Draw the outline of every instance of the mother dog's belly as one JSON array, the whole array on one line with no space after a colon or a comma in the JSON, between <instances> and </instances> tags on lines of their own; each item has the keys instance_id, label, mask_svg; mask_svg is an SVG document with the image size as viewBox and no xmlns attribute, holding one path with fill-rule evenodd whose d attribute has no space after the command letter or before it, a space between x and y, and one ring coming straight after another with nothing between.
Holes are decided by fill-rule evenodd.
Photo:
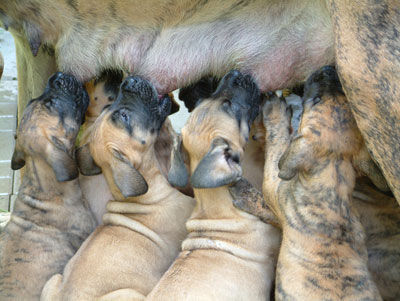
<instances>
[{"instance_id":1,"label":"mother dog's belly","mask_svg":"<svg viewBox=\"0 0 400 301\"><path fill-rule=\"evenodd\" d=\"M277 12L278 6L272 9L265 4L259 4L261 12L241 11L239 15L190 23L182 22L173 26L153 28L149 26L142 28L126 25L117 29L99 26L95 28L74 27L57 42L56 49L58 63L62 70L72 73L83 81L93 77L104 67L119 67L128 72L140 75L152 81L160 93L166 93L195 81L206 75L222 76L231 69L238 69L253 76L263 92L289 86L304 79L315 69L334 61L332 28L329 15L321 4L307 3L300 9L287 12ZM281 15L285 20L278 19Z\"/></svg>"}]
</instances>

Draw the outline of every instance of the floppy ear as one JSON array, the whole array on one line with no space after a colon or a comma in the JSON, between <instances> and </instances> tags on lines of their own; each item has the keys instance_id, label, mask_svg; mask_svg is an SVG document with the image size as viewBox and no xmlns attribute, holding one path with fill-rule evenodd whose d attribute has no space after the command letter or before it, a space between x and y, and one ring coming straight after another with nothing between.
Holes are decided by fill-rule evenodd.
<instances>
[{"instance_id":1,"label":"floppy ear","mask_svg":"<svg viewBox=\"0 0 400 301\"><path fill-rule=\"evenodd\" d=\"M180 107L180 106L175 99L174 95L172 94L174 93L169 93L168 96L170 97L171 101L171 109L169 115L171 115L179 111Z\"/></svg>"},{"instance_id":2,"label":"floppy ear","mask_svg":"<svg viewBox=\"0 0 400 301\"><path fill-rule=\"evenodd\" d=\"M279 172L278 177L284 180L289 180L293 178L297 174L299 170L305 168L307 163L308 164L310 160L309 151L309 146L305 143L305 139L300 136L293 138L287 150L283 154L279 161L278 166L280 171Z\"/></svg>"},{"instance_id":3,"label":"floppy ear","mask_svg":"<svg viewBox=\"0 0 400 301\"><path fill-rule=\"evenodd\" d=\"M124 197L133 197L145 194L148 189L148 184L144 178L139 172L123 155L118 152L114 151L114 155L117 160L114 160L110 165L114 182Z\"/></svg>"},{"instance_id":4,"label":"floppy ear","mask_svg":"<svg viewBox=\"0 0 400 301\"><path fill-rule=\"evenodd\" d=\"M202 159L191 176L191 183L194 188L213 188L222 186L236 182L242 177L242 170L239 161L239 154L234 152L229 145L228 142L221 138L216 138L213 142L207 154Z\"/></svg>"},{"instance_id":5,"label":"floppy ear","mask_svg":"<svg viewBox=\"0 0 400 301\"><path fill-rule=\"evenodd\" d=\"M80 171L82 175L89 176L97 175L101 173L102 171L100 167L96 165L90 153L89 147L87 143L83 146L78 148L75 152L75 154L78 166Z\"/></svg>"},{"instance_id":6,"label":"floppy ear","mask_svg":"<svg viewBox=\"0 0 400 301\"><path fill-rule=\"evenodd\" d=\"M184 187L188 184L188 180L189 176L185 165L182 156L182 139L180 135L174 141L174 145L173 149L171 153L171 165L170 169L168 173L168 180L171 185L177 187Z\"/></svg>"},{"instance_id":7,"label":"floppy ear","mask_svg":"<svg viewBox=\"0 0 400 301\"><path fill-rule=\"evenodd\" d=\"M17 145L14 150L11 162L11 167L13 170L17 170L22 168L25 164L25 157L23 152L19 150L18 151Z\"/></svg>"},{"instance_id":8,"label":"floppy ear","mask_svg":"<svg viewBox=\"0 0 400 301\"><path fill-rule=\"evenodd\" d=\"M77 178L79 174L77 165L74 159L70 157L67 153L57 148L54 148L44 156L47 163L51 166L56 176L57 182L63 182L72 180Z\"/></svg>"}]
</instances>

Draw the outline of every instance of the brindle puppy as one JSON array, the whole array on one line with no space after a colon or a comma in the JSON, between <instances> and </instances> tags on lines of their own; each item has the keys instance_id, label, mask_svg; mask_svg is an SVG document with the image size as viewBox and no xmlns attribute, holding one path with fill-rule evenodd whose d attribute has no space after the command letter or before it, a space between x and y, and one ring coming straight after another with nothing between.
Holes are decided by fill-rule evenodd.
<instances>
[{"instance_id":1,"label":"brindle puppy","mask_svg":"<svg viewBox=\"0 0 400 301\"><path fill-rule=\"evenodd\" d=\"M356 173L352 165L353 161L358 159L363 146L363 141L356 127L349 108L345 105L346 101L335 72L332 67L326 67L315 73L308 81L308 86L315 90L314 96L306 100L300 126L292 140L289 139L290 115L285 103L276 97L266 102L263 111L266 133L266 159L264 173L263 194L281 224L283 235L278 262L275 295L278 300L381 300L380 295L367 267L368 256L365 244L365 233L360 221L359 215L352 203L352 193L354 188Z\"/></svg>"},{"instance_id":2,"label":"brindle puppy","mask_svg":"<svg viewBox=\"0 0 400 301\"><path fill-rule=\"evenodd\" d=\"M25 165L26 169L10 221L0 236L0 300L23 300L38 299L44 284L51 275L61 272L67 262L75 253L81 244L95 227L95 221L81 193L78 180L78 170L74 157L74 143L89 102L87 94L73 76L57 73L49 79L45 92L38 98L31 101L26 108L18 130L15 150L12 159L12 169L19 169Z\"/></svg>"},{"instance_id":3,"label":"brindle puppy","mask_svg":"<svg viewBox=\"0 0 400 301\"><path fill-rule=\"evenodd\" d=\"M394 198L379 191L388 189L380 171L372 160L365 147L363 145L361 150L355 149L358 153L353 156L352 163L358 175L368 176L371 180L367 178L359 178L356 183L351 204L357 211L366 234L366 245L368 253L368 267L375 281L382 296L386 300L397 300L400 295L400 268L399 264L400 252L400 208ZM243 183L230 188L235 200L234 205L241 209L253 214L266 221L271 222L270 210L262 197L255 197L254 189ZM326 77L320 71L307 82L305 94L305 99L316 96L323 91L325 85L333 85L334 89L340 89L336 77ZM341 116L345 127L347 122L346 118L351 117L348 113L348 104L342 101L341 105L346 113ZM339 141L347 137L340 137L340 132L329 132L331 136ZM326 110L320 113L326 117L331 118L331 111ZM358 132L353 120L351 131ZM329 130L322 127L325 132ZM322 116L316 116L321 120ZM275 121L280 122L279 117ZM254 197L248 197L249 193Z\"/></svg>"},{"instance_id":4,"label":"brindle puppy","mask_svg":"<svg viewBox=\"0 0 400 301\"><path fill-rule=\"evenodd\" d=\"M250 215L233 207L227 185L237 180L242 174L240 163L251 124L258 112L259 94L258 89L249 76L244 76L237 71L232 71L223 78L216 91L211 97L199 103L190 116L188 121L182 130L182 144L175 151L171 170L169 174L169 180L176 185L184 185L188 179L188 173L181 159L181 150L186 151L190 158L190 178L197 204L190 218L186 224L189 234L182 244L182 250L178 257L147 298L151 300L268 300L272 289L277 251L279 247L280 237L278 229L270 225L264 224Z\"/></svg>"},{"instance_id":5,"label":"brindle puppy","mask_svg":"<svg viewBox=\"0 0 400 301\"><path fill-rule=\"evenodd\" d=\"M134 300L143 299L153 288L179 252L180 243L186 235L185 223L194 206L194 200L182 194L170 185L162 173L155 150L155 143L161 128L171 109L171 101L168 95L159 100L156 90L149 82L139 77L127 77L122 84L117 100L101 114L94 124L92 134L86 144L77 150L77 157L81 172L87 175L103 173L114 199L108 202L107 211L103 218L103 223L86 241L65 268L63 275L58 274L50 279L43 290L42 300L92 300L97 298L107 300Z\"/></svg>"}]
</instances>

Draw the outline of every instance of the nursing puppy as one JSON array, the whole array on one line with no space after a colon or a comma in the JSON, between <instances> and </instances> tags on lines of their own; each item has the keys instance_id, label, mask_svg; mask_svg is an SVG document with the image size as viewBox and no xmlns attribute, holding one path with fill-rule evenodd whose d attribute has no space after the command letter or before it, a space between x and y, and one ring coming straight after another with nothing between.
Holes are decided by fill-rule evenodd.
<instances>
[{"instance_id":1,"label":"nursing puppy","mask_svg":"<svg viewBox=\"0 0 400 301\"><path fill-rule=\"evenodd\" d=\"M124 76L123 72L119 70L106 69L97 77L86 83L85 87L88 93L90 101L88 108L85 115L85 125L88 127L93 124L96 119L100 115L104 108L112 104L115 100L118 94L120 84L121 84Z\"/></svg>"},{"instance_id":2,"label":"nursing puppy","mask_svg":"<svg viewBox=\"0 0 400 301\"><path fill-rule=\"evenodd\" d=\"M245 1L241 0L209 1L154 0L142 1L106 0L100 3L94 0L40 0L18 1L0 0L0 19L4 27L12 32L16 42L19 79L19 108L23 108L27 101L41 92L50 73L57 67L61 70L72 73L83 81L88 80L107 67L120 68L153 80L160 94L167 93L193 82L208 74L220 76L232 68L237 68L252 75L263 92L290 87L303 80L320 67L336 61L345 91L368 148L380 166L396 198L400 201L400 152L398 148L400 137L400 109L398 101L400 97L400 62L398 33L400 28L400 11L397 1L299 0L280 1L264 0Z\"/></svg>"},{"instance_id":3,"label":"nursing puppy","mask_svg":"<svg viewBox=\"0 0 400 301\"><path fill-rule=\"evenodd\" d=\"M123 72L118 70L105 70L100 76L85 84L86 89L88 93L90 101L88 108L85 115L85 121L81 128L79 138L78 136L80 146L86 144L92 133L92 125L104 109L112 104L115 100L118 94L120 85L123 79ZM103 174L88 176L80 174L79 179L83 195L88 202L91 210L95 217L98 225L101 224L102 218L106 210L106 203L113 198L110 190Z\"/></svg>"},{"instance_id":4,"label":"nursing puppy","mask_svg":"<svg viewBox=\"0 0 400 301\"><path fill-rule=\"evenodd\" d=\"M182 161L181 151L186 151L190 159L190 178L197 204L186 226L189 234L182 244L182 250L177 258L148 297L149 300L268 300L273 283L276 258L280 241L279 230L262 222L250 215L234 208L227 186L242 176L240 161L243 155L243 149L249 134L249 127L258 112L259 90L249 76L244 76L237 71L232 71L224 77L212 97L201 102L192 113L182 131L182 145L177 145L173 158L169 179L175 185L184 185L187 181L188 173Z\"/></svg>"},{"instance_id":5,"label":"nursing puppy","mask_svg":"<svg viewBox=\"0 0 400 301\"><path fill-rule=\"evenodd\" d=\"M121 86L117 100L95 121L91 137L86 145L76 151L81 173L88 175L103 173L115 200L107 203L107 212L103 217L103 223L86 241L65 268L63 276L55 275L45 286L42 296L42 300L88 300L99 299L132 300L143 299L156 284L179 252L180 244L186 235L185 223L194 206L194 200L182 194L171 186L161 173L154 146L161 127L171 108L171 102L168 95L159 100L156 90L150 83L139 77L127 77Z\"/></svg>"},{"instance_id":6,"label":"nursing puppy","mask_svg":"<svg viewBox=\"0 0 400 301\"><path fill-rule=\"evenodd\" d=\"M277 217L282 228L283 236L277 267L276 290L275 295L278 300L359 300L363 299L374 300L381 299L367 267L368 258L365 243L365 235L358 212L352 203L352 195L356 174L352 162L360 159L363 154L363 141L352 117L350 110L346 105L346 99L341 89L336 73L332 67L325 67L311 76L305 85L305 94L310 95L304 104L304 110L299 129L294 129L295 134L291 141L289 136L290 114L285 102L276 97L267 101L263 108L264 122L266 130L266 159L264 173L263 194L269 205Z\"/></svg>"},{"instance_id":7,"label":"nursing puppy","mask_svg":"<svg viewBox=\"0 0 400 301\"><path fill-rule=\"evenodd\" d=\"M74 146L76 137L89 101L87 94L73 76L57 73L49 79L45 92L39 97L31 101L26 108L18 129L15 150L12 159L12 169L19 169L25 166L25 172L11 219L0 236L0 300L37 300L45 283L53 274L61 272L68 261L75 253L81 244L95 227L95 221L81 193L78 180L78 170L74 157Z\"/></svg>"},{"instance_id":8,"label":"nursing puppy","mask_svg":"<svg viewBox=\"0 0 400 301\"><path fill-rule=\"evenodd\" d=\"M264 159L264 141L259 141L263 138L265 130L260 113L255 119L251 126L250 130L248 143L245 145L243 157L241 161L241 165L243 173L243 177L251 183L254 187L260 191L262 190ZM211 77L205 77L195 83L180 90L179 95L179 99L183 101L189 112L193 111L195 107L205 99L210 99L217 87L219 82L217 78L209 76Z\"/></svg>"},{"instance_id":9,"label":"nursing puppy","mask_svg":"<svg viewBox=\"0 0 400 301\"><path fill-rule=\"evenodd\" d=\"M100 76L92 80L85 85L89 95L90 102L85 117L85 123L82 125L79 138L79 145L83 146L90 140L92 133L92 126L94 122L105 108L111 105L117 97L120 85L124 76L122 71L114 70L105 70ZM103 216L106 211L106 203L113 198L110 190L103 174L88 176L80 174L79 177L82 192L96 218L98 224L101 224ZM176 134L168 117L164 122L155 143L155 150L157 159L160 165L160 169L162 173L166 178L170 165L170 156ZM170 115L178 111L179 106L174 99L171 92L169 96L172 102ZM178 190L189 196L193 196L193 192L189 186Z\"/></svg>"}]
</instances>

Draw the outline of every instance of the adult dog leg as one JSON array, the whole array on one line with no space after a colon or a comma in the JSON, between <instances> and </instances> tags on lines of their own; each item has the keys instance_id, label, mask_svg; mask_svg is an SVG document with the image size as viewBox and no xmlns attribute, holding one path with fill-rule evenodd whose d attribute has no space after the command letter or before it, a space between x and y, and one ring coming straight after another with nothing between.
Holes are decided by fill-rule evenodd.
<instances>
[{"instance_id":1,"label":"adult dog leg","mask_svg":"<svg viewBox=\"0 0 400 301\"><path fill-rule=\"evenodd\" d=\"M28 42L25 37L14 31L11 31L15 40L17 62L18 82L18 122L21 118L25 107L29 100L37 97L42 94L48 79L57 69L55 60L54 51L48 47L41 47L36 57L33 56Z\"/></svg>"},{"instance_id":2,"label":"adult dog leg","mask_svg":"<svg viewBox=\"0 0 400 301\"><path fill-rule=\"evenodd\" d=\"M358 126L369 150L374 158L381 168L385 177L397 200L400 204L400 102L400 41L398 36L400 28L400 3L395 1L379 1L375 2L364 0L355 2L342 0L330 0L330 7L334 29L336 48L336 59L339 73L342 84Z\"/></svg>"}]
</instances>

